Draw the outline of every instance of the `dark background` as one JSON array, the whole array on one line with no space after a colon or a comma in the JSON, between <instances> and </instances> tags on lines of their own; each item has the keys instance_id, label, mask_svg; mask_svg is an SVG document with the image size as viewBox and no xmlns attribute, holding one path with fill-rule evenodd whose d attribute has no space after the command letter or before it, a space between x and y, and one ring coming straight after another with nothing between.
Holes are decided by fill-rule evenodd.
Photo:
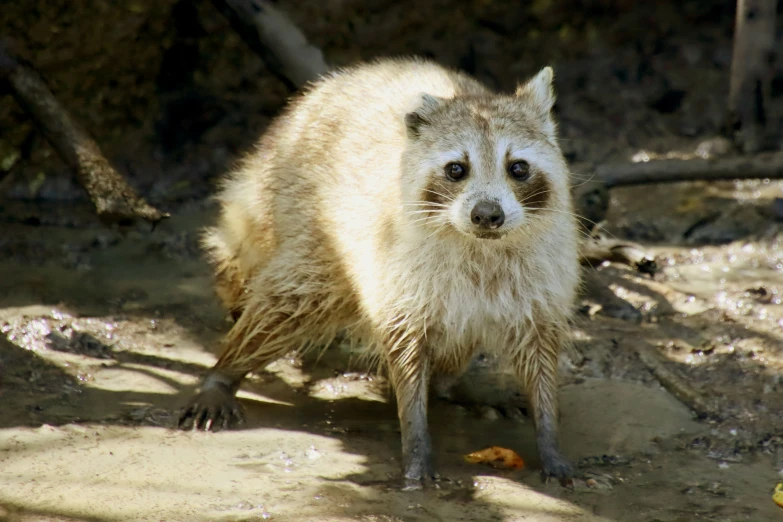
<instances>
[{"instance_id":1,"label":"dark background","mask_svg":"<svg viewBox=\"0 0 783 522\"><path fill-rule=\"evenodd\" d=\"M443 64L464 69L498 89L507 90L548 63L555 67L559 100L557 107L567 159L576 164L626 158L640 148L656 152L692 147L719 132L727 100L735 3L731 1L536 0L531 2L487 0L457 1L334 0L302 2L277 2L335 67L380 56L415 54L429 56ZM246 45L209 1L5 0L0 17L0 34L14 39L21 54L38 68L59 100L96 139L112 163L151 201L173 211L179 202L210 193L212 181L252 144L291 94ZM0 184L0 198L68 201L85 198L66 168L10 96L0 98L0 175L10 173ZM777 81L771 116L778 115L783 75Z\"/></svg>"}]
</instances>

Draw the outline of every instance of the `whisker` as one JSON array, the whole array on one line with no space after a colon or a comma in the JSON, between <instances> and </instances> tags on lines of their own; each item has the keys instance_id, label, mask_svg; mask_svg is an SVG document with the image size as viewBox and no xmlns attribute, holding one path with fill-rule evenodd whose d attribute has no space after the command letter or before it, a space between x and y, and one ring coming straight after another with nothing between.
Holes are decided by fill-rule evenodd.
<instances>
[{"instance_id":1,"label":"whisker","mask_svg":"<svg viewBox=\"0 0 783 522\"><path fill-rule=\"evenodd\" d=\"M599 224L579 214L572 212L563 211L563 210L540 207L526 207L530 210L548 210L554 212L558 212L576 217L578 219L583 220L595 226L595 225ZM523 204L531 199L536 196L549 191L549 189L544 189L533 194L529 195L519 203Z\"/></svg>"},{"instance_id":2,"label":"whisker","mask_svg":"<svg viewBox=\"0 0 783 522\"><path fill-rule=\"evenodd\" d=\"M411 209L410 210L406 210L406 212L414 212L427 211L442 212L447 210L451 207L447 206L444 206L435 208L417 207L411 207Z\"/></svg>"},{"instance_id":3,"label":"whisker","mask_svg":"<svg viewBox=\"0 0 783 522\"><path fill-rule=\"evenodd\" d=\"M417 224L411 224L411 228L416 229L423 229L429 224L425 223L419 223Z\"/></svg>"},{"instance_id":4,"label":"whisker","mask_svg":"<svg viewBox=\"0 0 783 522\"><path fill-rule=\"evenodd\" d=\"M558 212L570 215L579 219L587 221L594 225L598 224L591 221L584 216L581 215L574 212L570 212L558 209L553 209L545 207L526 207L530 210L548 210L554 212ZM519 203L523 203L538 195L548 191L548 188L528 196Z\"/></svg>"},{"instance_id":5,"label":"whisker","mask_svg":"<svg viewBox=\"0 0 783 522\"><path fill-rule=\"evenodd\" d=\"M427 206L435 206L446 207L450 205L436 202L418 201L420 202L415 202L403 203L403 206L411 206L415 207L418 206L422 207Z\"/></svg>"},{"instance_id":6,"label":"whisker","mask_svg":"<svg viewBox=\"0 0 783 522\"><path fill-rule=\"evenodd\" d=\"M446 226L446 222L435 229L426 239L425 237L425 241L429 240L431 237L437 233L438 233Z\"/></svg>"},{"instance_id":7,"label":"whisker","mask_svg":"<svg viewBox=\"0 0 783 522\"><path fill-rule=\"evenodd\" d=\"M443 223L443 220L439 219L439 216L428 216L416 219L407 223L410 225L416 227L421 227L430 224Z\"/></svg>"},{"instance_id":8,"label":"whisker","mask_svg":"<svg viewBox=\"0 0 783 522\"><path fill-rule=\"evenodd\" d=\"M563 214L570 215L577 218L589 223L594 226L598 226L599 223L591 220L581 215L572 212L568 212L560 210L545 208L535 209L536 210L546 210L552 212L559 212ZM609 238L619 240L620 238L610 232L606 231L602 231L602 233L609 237Z\"/></svg>"},{"instance_id":9,"label":"whisker","mask_svg":"<svg viewBox=\"0 0 783 522\"><path fill-rule=\"evenodd\" d=\"M563 210L559 209L554 209L546 207L525 207L529 210L534 210L539 211L543 210L547 211L560 213L578 218L587 220L587 218L576 213Z\"/></svg>"},{"instance_id":10,"label":"whisker","mask_svg":"<svg viewBox=\"0 0 783 522\"><path fill-rule=\"evenodd\" d=\"M585 178L581 178L585 180L578 184L572 185L572 189L573 188L579 187L586 184L590 182L594 179L596 179L596 174L594 173L589 176ZM576 177L577 176L573 176L577 173L572 172L572 177Z\"/></svg>"},{"instance_id":11,"label":"whisker","mask_svg":"<svg viewBox=\"0 0 783 522\"><path fill-rule=\"evenodd\" d=\"M410 214L420 214L424 213L429 214L436 214L445 213L447 209L439 209L437 210L418 210L408 211L405 213Z\"/></svg>"},{"instance_id":12,"label":"whisker","mask_svg":"<svg viewBox=\"0 0 783 522\"><path fill-rule=\"evenodd\" d=\"M538 195L551 192L550 191L550 189L544 189L529 195L521 201L519 203L523 203L529 200Z\"/></svg>"},{"instance_id":13,"label":"whisker","mask_svg":"<svg viewBox=\"0 0 783 522\"><path fill-rule=\"evenodd\" d=\"M429 192L440 197L441 197L450 202L454 202L454 198L452 198L448 196L429 189L423 189L427 192Z\"/></svg>"},{"instance_id":14,"label":"whisker","mask_svg":"<svg viewBox=\"0 0 783 522\"><path fill-rule=\"evenodd\" d=\"M570 212L558 209L554 209L543 207L526 207L530 210L534 210L538 211L542 210L546 211L562 213L563 214L572 216L585 221L593 225L597 225L599 224L583 216L573 212Z\"/></svg>"},{"instance_id":15,"label":"whisker","mask_svg":"<svg viewBox=\"0 0 783 522\"><path fill-rule=\"evenodd\" d=\"M436 218L431 217L427 217L419 218L411 221L407 224L412 225L414 225L426 223L426 222L434 220Z\"/></svg>"}]
</instances>

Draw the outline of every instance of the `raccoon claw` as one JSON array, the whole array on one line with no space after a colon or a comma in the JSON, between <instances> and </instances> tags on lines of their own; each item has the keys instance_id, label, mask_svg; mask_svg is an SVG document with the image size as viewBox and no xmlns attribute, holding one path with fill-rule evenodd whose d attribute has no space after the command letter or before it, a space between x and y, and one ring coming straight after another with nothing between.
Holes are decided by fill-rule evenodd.
<instances>
[{"instance_id":1,"label":"raccoon claw","mask_svg":"<svg viewBox=\"0 0 783 522\"><path fill-rule=\"evenodd\" d=\"M425 484L434 483L439 481L441 477L438 473L431 471L420 477L404 477L402 491L418 491L424 489Z\"/></svg>"},{"instance_id":2,"label":"raccoon claw","mask_svg":"<svg viewBox=\"0 0 783 522\"><path fill-rule=\"evenodd\" d=\"M554 478L558 480L563 487L573 488L574 484L573 478L575 474L571 464L560 456L550 456L544 459L542 473L541 472L543 482L547 482L549 478Z\"/></svg>"},{"instance_id":3,"label":"raccoon claw","mask_svg":"<svg viewBox=\"0 0 783 522\"><path fill-rule=\"evenodd\" d=\"M419 491L423 489L423 481L420 479L412 479L406 478L404 480L404 484L400 491Z\"/></svg>"},{"instance_id":4,"label":"raccoon claw","mask_svg":"<svg viewBox=\"0 0 783 522\"><path fill-rule=\"evenodd\" d=\"M402 491L411 491L422 490L426 484L439 481L441 477L437 472L435 472L431 465L421 464L419 466L413 465L404 473Z\"/></svg>"},{"instance_id":5,"label":"raccoon claw","mask_svg":"<svg viewBox=\"0 0 783 522\"><path fill-rule=\"evenodd\" d=\"M241 407L231 393L226 390L222 390L215 388L211 388L202 392L186 407L182 411L179 417L178 424L178 429L189 430L218 431L241 425L244 421L244 415Z\"/></svg>"},{"instance_id":6,"label":"raccoon claw","mask_svg":"<svg viewBox=\"0 0 783 522\"><path fill-rule=\"evenodd\" d=\"M518 421L524 420L527 416L527 411L524 407L511 403L505 403L507 404L489 405L483 405L473 409L476 415L485 420L495 420L499 418Z\"/></svg>"}]
</instances>

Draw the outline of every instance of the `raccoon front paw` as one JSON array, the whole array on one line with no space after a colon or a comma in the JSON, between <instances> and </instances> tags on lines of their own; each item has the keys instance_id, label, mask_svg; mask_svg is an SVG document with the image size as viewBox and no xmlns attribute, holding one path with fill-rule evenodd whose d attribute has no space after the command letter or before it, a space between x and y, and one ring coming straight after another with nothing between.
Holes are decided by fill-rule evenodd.
<instances>
[{"instance_id":1,"label":"raccoon front paw","mask_svg":"<svg viewBox=\"0 0 783 522\"><path fill-rule=\"evenodd\" d=\"M429 452L425 452L417 455L412 455L408 460L403 473L403 484L402 491L408 491L421 490L426 484L440 479L439 474L435 472Z\"/></svg>"},{"instance_id":2,"label":"raccoon front paw","mask_svg":"<svg viewBox=\"0 0 783 522\"><path fill-rule=\"evenodd\" d=\"M238 426L244 422L244 414L240 405L231 391L227 387L213 386L199 393L181 412L178 422L178 428L185 430L192 430L217 431Z\"/></svg>"},{"instance_id":3,"label":"raccoon front paw","mask_svg":"<svg viewBox=\"0 0 783 522\"><path fill-rule=\"evenodd\" d=\"M545 483L551 478L557 479L563 487L573 487L573 481L575 474L573 467L569 462L557 453L542 454L542 479Z\"/></svg>"},{"instance_id":4,"label":"raccoon front paw","mask_svg":"<svg viewBox=\"0 0 783 522\"><path fill-rule=\"evenodd\" d=\"M434 471L431 467L428 467L427 471L422 474L410 476L406 473L403 480L402 491L413 491L422 490L426 484L440 480L440 475Z\"/></svg>"}]
</instances>

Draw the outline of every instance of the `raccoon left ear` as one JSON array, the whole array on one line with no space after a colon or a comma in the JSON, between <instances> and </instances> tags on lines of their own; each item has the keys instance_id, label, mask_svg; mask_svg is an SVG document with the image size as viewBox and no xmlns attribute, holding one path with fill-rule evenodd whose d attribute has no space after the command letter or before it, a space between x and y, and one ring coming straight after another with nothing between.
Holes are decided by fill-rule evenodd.
<instances>
[{"instance_id":1,"label":"raccoon left ear","mask_svg":"<svg viewBox=\"0 0 783 522\"><path fill-rule=\"evenodd\" d=\"M419 136L421 127L430 123L429 117L441 104L445 100L425 93L421 93L419 104L415 111L407 113L404 118L409 138L414 138Z\"/></svg>"},{"instance_id":2,"label":"raccoon left ear","mask_svg":"<svg viewBox=\"0 0 783 522\"><path fill-rule=\"evenodd\" d=\"M538 74L523 85L519 86L516 91L516 97L526 98L541 109L544 115L548 115L554 105L556 98L553 85L553 81L554 73L552 67L546 65Z\"/></svg>"}]
</instances>

